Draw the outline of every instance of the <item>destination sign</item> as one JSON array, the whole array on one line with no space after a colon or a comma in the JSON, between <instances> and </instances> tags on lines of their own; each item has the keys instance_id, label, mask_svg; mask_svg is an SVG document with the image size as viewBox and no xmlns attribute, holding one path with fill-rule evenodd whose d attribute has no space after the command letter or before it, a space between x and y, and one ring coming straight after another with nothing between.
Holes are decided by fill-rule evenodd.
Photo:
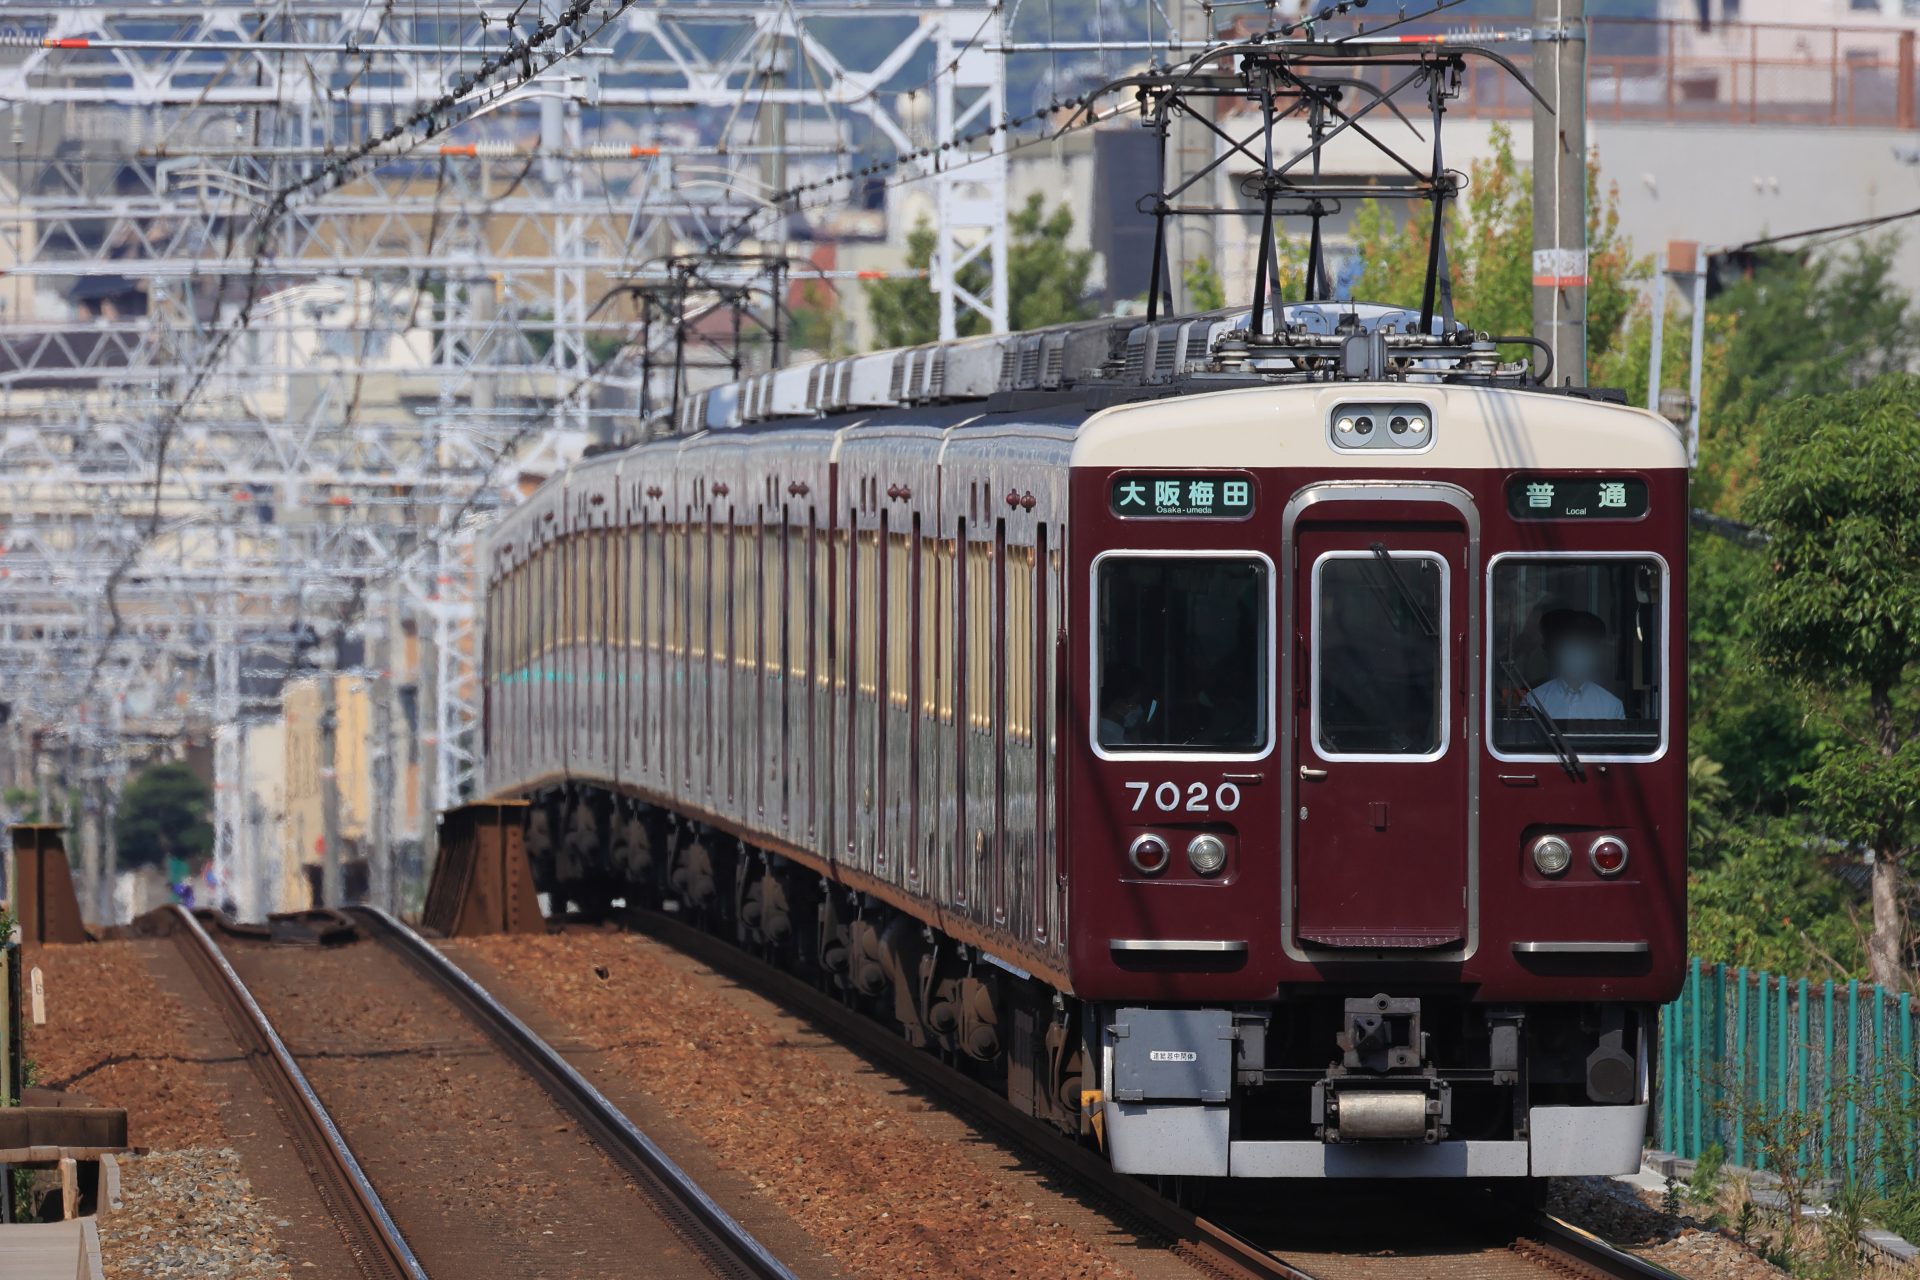
<instances>
[{"instance_id":1,"label":"destination sign","mask_svg":"<svg viewBox=\"0 0 1920 1280\"><path fill-rule=\"evenodd\" d=\"M1521 475L1510 479L1507 490L1508 514L1519 520L1634 519L1645 515L1650 507L1647 483L1638 477L1581 477Z\"/></svg>"},{"instance_id":2,"label":"destination sign","mask_svg":"<svg viewBox=\"0 0 1920 1280\"><path fill-rule=\"evenodd\" d=\"M1185 473L1163 474L1123 473L1111 479L1110 508L1118 516L1212 518L1236 519L1251 516L1254 504L1253 483L1246 475Z\"/></svg>"}]
</instances>

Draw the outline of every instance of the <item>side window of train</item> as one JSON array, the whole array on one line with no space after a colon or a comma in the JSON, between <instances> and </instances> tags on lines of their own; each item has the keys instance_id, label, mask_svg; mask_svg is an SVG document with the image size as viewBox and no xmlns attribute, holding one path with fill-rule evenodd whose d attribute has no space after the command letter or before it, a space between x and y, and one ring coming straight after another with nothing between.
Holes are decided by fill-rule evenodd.
<instances>
[{"instance_id":1,"label":"side window of train","mask_svg":"<svg viewBox=\"0 0 1920 1280\"><path fill-rule=\"evenodd\" d=\"M829 630L831 625L829 592L832 544L828 532L821 527L817 510L810 509L808 540L812 549L809 588L810 628L813 650L812 664L817 688L824 691L831 687L834 677L830 664Z\"/></svg>"},{"instance_id":2,"label":"side window of train","mask_svg":"<svg viewBox=\"0 0 1920 1280\"><path fill-rule=\"evenodd\" d=\"M951 721L951 699L953 632L949 621L952 611L952 542L936 537L924 537L920 546L920 676L921 716L928 721Z\"/></svg>"},{"instance_id":3,"label":"side window of train","mask_svg":"<svg viewBox=\"0 0 1920 1280\"><path fill-rule=\"evenodd\" d=\"M969 727L977 732L990 733L994 724L994 655L996 643L993 631L993 609L995 584L994 543L981 539L974 539L966 543L967 568L966 617L967 635L967 663L966 698Z\"/></svg>"},{"instance_id":4,"label":"side window of train","mask_svg":"<svg viewBox=\"0 0 1920 1280\"><path fill-rule=\"evenodd\" d=\"M1011 545L1006 551L1005 603L1006 619L1003 635L1005 662L1005 706L1003 711L1009 741L1025 744L1032 740L1034 724L1033 716L1034 592L1034 547Z\"/></svg>"},{"instance_id":5,"label":"side window of train","mask_svg":"<svg viewBox=\"0 0 1920 1280\"><path fill-rule=\"evenodd\" d=\"M1313 563L1311 705L1314 750L1323 758L1414 762L1441 758L1448 747L1448 565L1442 556L1427 552L1395 552L1383 560L1383 551L1328 551Z\"/></svg>"},{"instance_id":6,"label":"side window of train","mask_svg":"<svg viewBox=\"0 0 1920 1280\"><path fill-rule=\"evenodd\" d=\"M1095 743L1104 753L1155 752L1262 755L1271 744L1270 688L1273 597L1271 564L1265 557L1245 555L1177 556L1109 553L1096 560Z\"/></svg>"},{"instance_id":7,"label":"side window of train","mask_svg":"<svg viewBox=\"0 0 1920 1280\"><path fill-rule=\"evenodd\" d=\"M871 529L856 534L856 560L853 583L854 626L850 640L854 647L856 662L856 687L860 695L871 699L877 695L877 653L879 605L878 572L879 534Z\"/></svg>"},{"instance_id":8,"label":"side window of train","mask_svg":"<svg viewBox=\"0 0 1920 1280\"><path fill-rule=\"evenodd\" d=\"M912 560L914 550L911 534L903 531L889 531L886 550L887 668L886 686L889 706L903 711L909 708L911 664L917 638L914 634Z\"/></svg>"},{"instance_id":9,"label":"side window of train","mask_svg":"<svg viewBox=\"0 0 1920 1280\"><path fill-rule=\"evenodd\" d=\"M1489 746L1502 759L1555 759L1548 732L1552 728L1577 755L1600 759L1648 759L1661 753L1665 743L1667 571L1658 556L1634 553L1605 555L1590 553L1500 554L1489 564Z\"/></svg>"}]
</instances>

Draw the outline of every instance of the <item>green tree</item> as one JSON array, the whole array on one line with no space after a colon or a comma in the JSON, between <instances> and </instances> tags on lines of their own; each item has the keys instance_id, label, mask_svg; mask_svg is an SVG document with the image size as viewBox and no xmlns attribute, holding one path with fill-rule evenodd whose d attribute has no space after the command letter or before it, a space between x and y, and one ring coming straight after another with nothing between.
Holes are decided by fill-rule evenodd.
<instances>
[{"instance_id":1,"label":"green tree","mask_svg":"<svg viewBox=\"0 0 1920 1280\"><path fill-rule=\"evenodd\" d=\"M1218 310L1226 306L1224 288L1217 270L1208 258L1201 257L1185 268L1183 278L1193 310L1199 312Z\"/></svg>"},{"instance_id":2,"label":"green tree","mask_svg":"<svg viewBox=\"0 0 1920 1280\"><path fill-rule=\"evenodd\" d=\"M1035 192L1010 219L1008 253L1009 325L1015 332L1088 318L1094 313L1086 295L1093 258L1092 251L1071 249L1067 244L1073 225L1071 211L1063 204L1048 214L1042 194ZM910 346L933 341L938 338L938 299L924 279L869 281L865 287L877 341L880 347ZM932 261L936 236L924 219L908 234L908 267L925 271ZM990 267L983 254L964 265L959 272L959 286L976 296L985 297L991 286ZM985 332L985 323L977 314L963 309L956 317L956 329L963 338Z\"/></svg>"},{"instance_id":3,"label":"green tree","mask_svg":"<svg viewBox=\"0 0 1920 1280\"><path fill-rule=\"evenodd\" d=\"M1771 536L1769 569L1751 606L1755 641L1776 674L1805 681L1836 730L1808 783L1808 809L1826 836L1872 851L1870 970L1875 982L1900 987L1905 958L1900 869L1920 838L1920 692L1912 675L1920 661L1920 450L1920 378L1885 375L1858 389L1789 401L1766 411L1759 420L1756 482L1744 505L1748 516Z\"/></svg>"},{"instance_id":4,"label":"green tree","mask_svg":"<svg viewBox=\"0 0 1920 1280\"><path fill-rule=\"evenodd\" d=\"M1703 531L1691 538L1688 587L1690 743L1693 751L1717 763L1720 786L1710 800L1732 822L1788 815L1806 800L1806 784L1824 740L1820 724L1810 715L1805 691L1758 661L1756 618L1750 604L1765 588L1772 564L1767 547L1744 545Z\"/></svg>"},{"instance_id":5,"label":"green tree","mask_svg":"<svg viewBox=\"0 0 1920 1280\"><path fill-rule=\"evenodd\" d=\"M845 354L839 331L840 313L837 296L825 281L809 280L799 284L797 302L789 309L790 319L789 339L793 349L813 352L824 358L833 358Z\"/></svg>"},{"instance_id":6,"label":"green tree","mask_svg":"<svg viewBox=\"0 0 1920 1280\"><path fill-rule=\"evenodd\" d=\"M1476 329L1504 336L1532 333L1532 207L1529 174L1516 160L1510 129L1497 124L1492 131L1492 156L1472 163L1464 196L1448 209L1446 225L1448 260L1458 319ZM1613 349L1635 304L1636 283L1649 277L1651 263L1633 255L1630 243L1620 234L1617 186L1600 192L1597 158L1588 165L1589 248L1588 339L1590 357L1596 361ZM1399 222L1379 201L1367 201L1355 213L1353 236L1362 270L1352 289L1356 298L1398 305L1418 305L1426 273L1430 218L1416 215ZM1296 246L1286 256L1298 267Z\"/></svg>"},{"instance_id":7,"label":"green tree","mask_svg":"<svg viewBox=\"0 0 1920 1280\"><path fill-rule=\"evenodd\" d=\"M938 337L938 300L925 279L868 280L864 287L878 348L911 346L932 341ZM907 266L925 272L932 260L936 237L931 225L923 217L908 233ZM961 285L970 289L987 287L984 264L974 261L961 270ZM979 330L978 318L968 312L957 317L957 327L963 335Z\"/></svg>"},{"instance_id":8,"label":"green tree","mask_svg":"<svg viewBox=\"0 0 1920 1280\"><path fill-rule=\"evenodd\" d=\"M1882 375L1911 367L1920 357L1920 316L1891 273L1897 242L1888 238L1856 242L1843 251L1817 256L1784 255L1762 260L1748 278L1736 282L1711 304L1724 345L1716 353L1710 343L1709 386L1700 442L1704 483L1696 498L1707 504L1731 509L1753 481L1760 438L1751 428L1767 409L1793 398L1854 389Z\"/></svg>"},{"instance_id":9,"label":"green tree","mask_svg":"<svg viewBox=\"0 0 1920 1280\"><path fill-rule=\"evenodd\" d=\"M1792 819L1765 819L1708 831L1704 847L1696 848L1689 884L1689 945L1694 954L1729 960L1779 973L1850 977L1859 974L1863 958L1860 937L1849 913L1851 895L1831 868L1818 838Z\"/></svg>"},{"instance_id":10,"label":"green tree","mask_svg":"<svg viewBox=\"0 0 1920 1280\"><path fill-rule=\"evenodd\" d=\"M215 837L211 823L212 797L210 789L184 763L164 763L145 769L126 786L120 801L114 827L119 859L126 865L164 865L168 858L195 859L210 855Z\"/></svg>"}]
</instances>

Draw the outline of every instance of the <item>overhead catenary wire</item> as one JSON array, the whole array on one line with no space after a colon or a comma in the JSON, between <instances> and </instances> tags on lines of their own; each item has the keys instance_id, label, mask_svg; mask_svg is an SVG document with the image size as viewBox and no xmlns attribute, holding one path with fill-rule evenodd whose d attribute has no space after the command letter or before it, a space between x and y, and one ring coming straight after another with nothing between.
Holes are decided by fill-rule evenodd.
<instances>
[{"instance_id":1,"label":"overhead catenary wire","mask_svg":"<svg viewBox=\"0 0 1920 1280\"><path fill-rule=\"evenodd\" d=\"M242 301L233 318L208 343L184 391L173 399L154 427L153 501L147 521L109 569L102 589L109 622L81 685L52 718L62 721L90 697L126 625L118 603L118 591L144 550L159 535L168 445L190 406L196 402L232 342L249 327L270 262L269 243L280 222L294 210L296 199L312 191L322 196L351 180L363 162L390 158L381 149L405 137L416 147L469 118L478 108L496 102L587 47L586 41L602 31L638 0L607 0L604 14L593 15L596 0L574 0L554 20L544 22L526 38L515 37L433 101L299 178L278 188L242 235L252 235L252 245ZM579 38L555 53L541 53L563 31ZM584 35L579 28L595 15L599 21ZM502 71L518 71L493 84Z\"/></svg>"},{"instance_id":2,"label":"overhead catenary wire","mask_svg":"<svg viewBox=\"0 0 1920 1280\"><path fill-rule=\"evenodd\" d=\"M1725 247L1728 252L1746 252L1795 240L1824 236L1837 240L1866 231L1910 219L1920 217L1920 207L1900 211L1790 232L1777 233L1752 239Z\"/></svg>"},{"instance_id":3,"label":"overhead catenary wire","mask_svg":"<svg viewBox=\"0 0 1920 1280\"><path fill-rule=\"evenodd\" d=\"M1040 137L1014 143L1011 137L1017 130L1054 116L1060 109L1087 106L1089 95L1080 95L933 143L924 148L867 164L846 166L844 171L825 180L799 184L779 193L773 204L786 206L780 212L826 207L846 199L839 185L865 177L882 179L884 188L898 187L1035 146L1049 144L1065 134L1114 117L1131 108L1121 107L1111 112L1088 112L1057 130L1045 129ZM511 77L503 84L486 89L478 101L463 102L457 85L451 110L436 114L433 107L447 100L443 98L377 137L334 159L305 183L294 183L274 194L285 199L285 207L274 208L274 199L256 222L266 222L269 232L260 238L266 252L249 260L248 291L259 293L264 279L270 278L275 259L270 230L305 198L321 195L351 179L356 164L381 161L391 156L397 129L425 130L421 136L405 135L409 150L446 131L477 106L486 106L528 81ZM556 398L561 401L587 392L620 364L634 346L631 331L627 342ZM949 59L939 60L921 87L936 83L941 75L957 71L962 57L979 45L1001 7L996 4L970 37ZM236 334L243 331L257 309L245 306L216 339L222 346L207 364L217 364ZM740 241L778 213L769 210L749 215L746 222L713 239L715 243ZM179 398L167 417L178 423L181 413L204 393L205 378L189 381L189 394ZM510 43L493 54L488 61L506 60L510 64L531 41L512 36L508 25ZM998 134L1007 134L1011 144L973 155L974 147ZM866 89L866 97L893 90L875 82ZM515 438L523 440L539 428L532 424ZM163 468L155 468L156 494L163 479ZM1340 6L1328 6L1315 20L1323 19ZM807 73L812 76L817 70L808 60ZM392 0L387 0L386 12L391 13ZM543 59L542 70L553 64Z\"/></svg>"}]
</instances>

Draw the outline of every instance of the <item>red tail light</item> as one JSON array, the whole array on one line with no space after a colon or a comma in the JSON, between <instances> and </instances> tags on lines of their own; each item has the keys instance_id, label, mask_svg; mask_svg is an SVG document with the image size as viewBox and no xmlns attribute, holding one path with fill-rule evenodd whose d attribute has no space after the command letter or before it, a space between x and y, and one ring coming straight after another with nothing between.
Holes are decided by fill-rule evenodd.
<instances>
[{"instance_id":1,"label":"red tail light","mask_svg":"<svg viewBox=\"0 0 1920 1280\"><path fill-rule=\"evenodd\" d=\"M1625 869L1628 859L1628 848L1622 839L1611 836L1601 836L1593 841L1589 848L1590 861L1595 870L1603 876L1615 876Z\"/></svg>"}]
</instances>

